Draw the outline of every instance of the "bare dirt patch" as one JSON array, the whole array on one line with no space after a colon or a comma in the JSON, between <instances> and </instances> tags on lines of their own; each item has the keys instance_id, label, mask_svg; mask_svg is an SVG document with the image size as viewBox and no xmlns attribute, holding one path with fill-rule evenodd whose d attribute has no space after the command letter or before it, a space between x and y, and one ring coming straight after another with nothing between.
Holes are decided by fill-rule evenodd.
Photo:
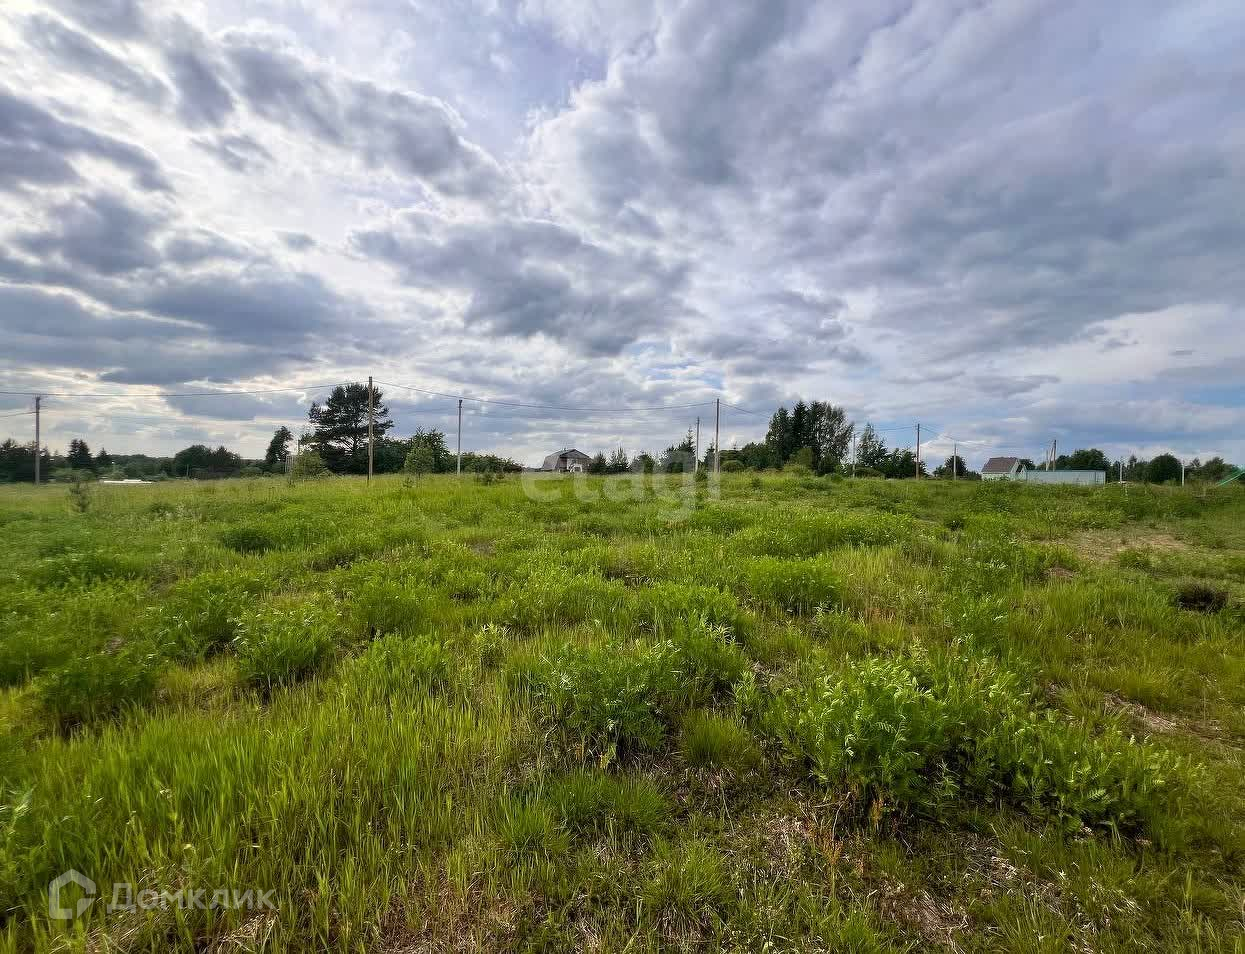
<instances>
[{"instance_id":1,"label":"bare dirt patch","mask_svg":"<svg viewBox=\"0 0 1245 954\"><path fill-rule=\"evenodd\" d=\"M1168 553L1191 550L1190 545L1179 540L1169 533L1141 528L1130 527L1125 530L1098 530L1081 533L1069 539L1068 545L1080 555L1095 562L1111 562L1124 550L1148 549Z\"/></svg>"},{"instance_id":2,"label":"bare dirt patch","mask_svg":"<svg viewBox=\"0 0 1245 954\"><path fill-rule=\"evenodd\" d=\"M1108 693L1105 700L1107 708L1111 711L1125 716L1149 732L1160 734L1184 734L1194 736L1204 741L1232 746L1225 738L1223 727L1213 720L1191 720L1161 714L1137 702L1126 699L1114 693Z\"/></svg>"}]
</instances>

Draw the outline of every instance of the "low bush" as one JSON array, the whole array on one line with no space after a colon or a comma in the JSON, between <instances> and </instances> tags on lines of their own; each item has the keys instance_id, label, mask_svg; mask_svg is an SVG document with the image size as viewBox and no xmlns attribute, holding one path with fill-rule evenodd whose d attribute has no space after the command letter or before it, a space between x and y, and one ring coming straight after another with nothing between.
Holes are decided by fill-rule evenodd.
<instances>
[{"instance_id":1,"label":"low bush","mask_svg":"<svg viewBox=\"0 0 1245 954\"><path fill-rule=\"evenodd\" d=\"M240 553L263 553L277 547L277 541L269 528L256 525L239 525L227 529L221 533L219 538L221 543L228 548Z\"/></svg>"},{"instance_id":2,"label":"low bush","mask_svg":"<svg viewBox=\"0 0 1245 954\"><path fill-rule=\"evenodd\" d=\"M679 653L677 664L683 675L681 682L685 702L700 704L734 684L747 668L749 662L728 628L719 625L696 623L682 626L673 633L670 641Z\"/></svg>"},{"instance_id":3,"label":"low bush","mask_svg":"<svg viewBox=\"0 0 1245 954\"><path fill-rule=\"evenodd\" d=\"M1228 591L1204 583L1190 582L1181 585L1175 593L1174 602L1180 608L1196 612L1211 613L1219 612L1228 604Z\"/></svg>"},{"instance_id":4,"label":"low bush","mask_svg":"<svg viewBox=\"0 0 1245 954\"><path fill-rule=\"evenodd\" d=\"M663 712L679 694L681 680L678 668L679 650L671 643L639 644L632 647L586 648L566 644L527 663L511 673L512 679L530 691L537 713L547 722L564 727L598 749L654 749L664 738L666 727Z\"/></svg>"},{"instance_id":5,"label":"low bush","mask_svg":"<svg viewBox=\"0 0 1245 954\"><path fill-rule=\"evenodd\" d=\"M252 685L268 689L295 682L316 672L331 655L340 626L340 620L337 611L308 600L284 605L271 606L245 612L237 619L237 633L233 641L239 659L241 677Z\"/></svg>"},{"instance_id":6,"label":"low bush","mask_svg":"<svg viewBox=\"0 0 1245 954\"><path fill-rule=\"evenodd\" d=\"M351 631L358 635L373 636L379 634L411 634L426 628L431 622L432 594L425 588L400 579L385 579L372 577L348 585L343 593Z\"/></svg>"},{"instance_id":7,"label":"low bush","mask_svg":"<svg viewBox=\"0 0 1245 954\"><path fill-rule=\"evenodd\" d=\"M154 647L146 644L131 644L113 651L90 653L72 657L60 668L44 675L36 681L36 694L43 709L64 729L148 703L153 696L162 662Z\"/></svg>"},{"instance_id":8,"label":"low bush","mask_svg":"<svg viewBox=\"0 0 1245 954\"><path fill-rule=\"evenodd\" d=\"M39 560L31 567L27 575L32 582L42 587L87 586L106 580L133 580L146 576L150 571L150 561L137 555L113 553L96 550L87 550L56 555Z\"/></svg>"},{"instance_id":9,"label":"low bush","mask_svg":"<svg viewBox=\"0 0 1245 954\"><path fill-rule=\"evenodd\" d=\"M582 737L593 749L652 749L659 745L676 716L690 707L707 702L734 683L747 670L747 659L726 628L713 626L688 625L675 632L669 640L653 643L640 642L624 648L583 647L567 644L534 658L521 658L510 665L510 682L529 691L540 718Z\"/></svg>"},{"instance_id":10,"label":"low bush","mask_svg":"<svg viewBox=\"0 0 1245 954\"><path fill-rule=\"evenodd\" d=\"M1136 830L1180 795L1174 782L1185 768L1180 760L1133 742L1113 729L1096 735L1048 711L1039 711L1014 674L1002 670L996 663L961 652L938 657L868 658L849 664L843 671L820 670L781 692L763 712L762 723L790 755L808 766L814 776L828 785L846 787L867 803L892 803L940 815L963 797L974 797L1012 804L1035 816L1055 819L1071 829L1086 825Z\"/></svg>"},{"instance_id":11,"label":"low bush","mask_svg":"<svg viewBox=\"0 0 1245 954\"><path fill-rule=\"evenodd\" d=\"M183 660L202 659L212 652L229 645L237 631L237 620L254 606L256 596L267 587L258 576L225 570L204 573L176 585L170 592L165 604L160 610L157 624L161 641L169 655Z\"/></svg>"},{"instance_id":12,"label":"low bush","mask_svg":"<svg viewBox=\"0 0 1245 954\"><path fill-rule=\"evenodd\" d=\"M813 612L819 607L832 605L838 602L839 583L832 567L822 559L784 560L772 557L757 557L743 562L744 583L750 595L756 600L770 604L791 613L802 614Z\"/></svg>"}]
</instances>

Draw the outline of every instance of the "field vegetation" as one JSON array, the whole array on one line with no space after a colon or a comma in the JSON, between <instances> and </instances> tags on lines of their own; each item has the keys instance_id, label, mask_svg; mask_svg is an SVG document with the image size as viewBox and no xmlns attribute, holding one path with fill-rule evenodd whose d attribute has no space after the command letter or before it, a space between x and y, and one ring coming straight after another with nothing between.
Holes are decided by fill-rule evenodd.
<instances>
[{"instance_id":1,"label":"field vegetation","mask_svg":"<svg viewBox=\"0 0 1245 954\"><path fill-rule=\"evenodd\" d=\"M797 474L726 474L720 488L680 480L683 505L672 506L660 476L525 480L445 476L176 482L140 487L0 488L0 950L418 950L1243 951L1245 942L1245 488L1205 492L1118 484L1090 489L973 482L848 480ZM113 882L156 894L196 889L273 890L276 910L168 905L108 911ZM102 894L73 922L50 919L45 886L68 868L95 879Z\"/></svg>"}]
</instances>

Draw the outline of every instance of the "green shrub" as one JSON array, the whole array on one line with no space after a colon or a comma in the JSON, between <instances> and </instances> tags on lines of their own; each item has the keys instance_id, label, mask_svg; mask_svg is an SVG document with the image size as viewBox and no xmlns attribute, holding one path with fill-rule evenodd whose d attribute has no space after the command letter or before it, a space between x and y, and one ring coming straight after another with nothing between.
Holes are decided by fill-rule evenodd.
<instances>
[{"instance_id":1,"label":"green shrub","mask_svg":"<svg viewBox=\"0 0 1245 954\"><path fill-rule=\"evenodd\" d=\"M1204 583L1196 582L1188 582L1179 586L1174 597L1174 603L1180 608L1197 612L1210 613L1220 612L1228 603L1228 591Z\"/></svg>"},{"instance_id":2,"label":"green shrub","mask_svg":"<svg viewBox=\"0 0 1245 954\"><path fill-rule=\"evenodd\" d=\"M686 627L689 621L725 627L736 632L748 627L750 620L733 595L721 589L684 583L660 582L650 586L638 588L633 591L634 618L639 625L657 635L663 635Z\"/></svg>"},{"instance_id":3,"label":"green shrub","mask_svg":"<svg viewBox=\"0 0 1245 954\"><path fill-rule=\"evenodd\" d=\"M544 789L543 798L558 814L565 826L572 831L625 831L650 832L659 828L671 811L666 798L650 780L641 776L616 776L597 771L577 771L557 779Z\"/></svg>"},{"instance_id":4,"label":"green shrub","mask_svg":"<svg viewBox=\"0 0 1245 954\"><path fill-rule=\"evenodd\" d=\"M87 550L60 554L39 560L29 570L28 577L38 585L46 587L77 586L86 586L106 580L131 580L146 576L150 568L149 561L137 555L112 553L95 550Z\"/></svg>"},{"instance_id":5,"label":"green shrub","mask_svg":"<svg viewBox=\"0 0 1245 954\"><path fill-rule=\"evenodd\" d=\"M1173 781L1185 774L1184 762L1126 739L1114 729L1095 736L1053 713L1038 710L1017 677L990 661L961 652L938 657L864 658L837 672L821 669L780 693L763 712L761 722L791 756L807 765L814 776L828 785L846 787L867 803L890 802L936 814L949 810L960 798L978 798L1012 804L1036 816L1055 819L1071 829L1086 825L1135 830L1163 811L1180 795Z\"/></svg>"},{"instance_id":6,"label":"green shrub","mask_svg":"<svg viewBox=\"0 0 1245 954\"><path fill-rule=\"evenodd\" d=\"M290 481L302 481L326 477L330 475L328 468L320 454L314 450L308 449L302 449L294 458L291 466L290 475Z\"/></svg>"},{"instance_id":7,"label":"green shrub","mask_svg":"<svg viewBox=\"0 0 1245 954\"><path fill-rule=\"evenodd\" d=\"M343 594L352 631L360 635L371 635L397 633L410 634L425 628L432 622L434 615L430 610L433 604L431 591L399 578L382 579L373 577L350 586Z\"/></svg>"},{"instance_id":8,"label":"green shrub","mask_svg":"<svg viewBox=\"0 0 1245 954\"><path fill-rule=\"evenodd\" d=\"M628 648L585 648L567 644L530 662L524 671L511 674L530 691L537 713L547 722L567 728L597 748L653 749L664 739L666 727L662 714L679 692L678 651L671 642L652 644L641 644Z\"/></svg>"},{"instance_id":9,"label":"green shrub","mask_svg":"<svg viewBox=\"0 0 1245 954\"><path fill-rule=\"evenodd\" d=\"M694 711L684 721L680 738L680 748L687 762L692 766L725 769L740 773L756 767L760 760L759 750L751 734L745 726L735 718L710 712Z\"/></svg>"},{"instance_id":10,"label":"green shrub","mask_svg":"<svg viewBox=\"0 0 1245 954\"><path fill-rule=\"evenodd\" d=\"M239 525L227 529L221 533L219 538L221 543L228 548L240 553L263 553L277 547L277 542L269 529L264 527L252 525Z\"/></svg>"},{"instance_id":11,"label":"green shrub","mask_svg":"<svg viewBox=\"0 0 1245 954\"><path fill-rule=\"evenodd\" d=\"M679 653L679 667L683 675L682 685L685 700L698 703L734 684L748 667L748 661L728 628L718 625L700 623L682 626L671 636L671 641Z\"/></svg>"},{"instance_id":12,"label":"green shrub","mask_svg":"<svg viewBox=\"0 0 1245 954\"><path fill-rule=\"evenodd\" d=\"M64 728L117 713L131 707L146 705L152 698L161 666L161 659L152 646L144 644L131 644L114 651L82 654L71 658L60 668L39 678L36 683L36 693L42 708Z\"/></svg>"},{"instance_id":13,"label":"green shrub","mask_svg":"<svg viewBox=\"0 0 1245 954\"><path fill-rule=\"evenodd\" d=\"M759 557L744 561L743 569L746 587L753 598L793 613L809 613L821 606L832 605L838 601L839 584L833 568L822 559L784 560L771 557Z\"/></svg>"},{"instance_id":14,"label":"green shrub","mask_svg":"<svg viewBox=\"0 0 1245 954\"><path fill-rule=\"evenodd\" d=\"M235 571L225 570L204 573L176 585L159 611L160 637L170 655L182 659L202 659L212 652L228 645L236 635L238 618L254 605L256 596L267 586L259 577L243 575Z\"/></svg>"},{"instance_id":15,"label":"green shrub","mask_svg":"<svg viewBox=\"0 0 1245 954\"><path fill-rule=\"evenodd\" d=\"M732 459L721 462L721 471L724 473L736 473L741 472L746 468L742 461L736 459Z\"/></svg>"},{"instance_id":16,"label":"green shrub","mask_svg":"<svg viewBox=\"0 0 1245 954\"><path fill-rule=\"evenodd\" d=\"M294 682L316 672L331 655L340 624L337 612L310 601L302 601L297 603L265 607L245 612L237 619L237 632L233 642L239 658L240 672L245 682L268 689Z\"/></svg>"}]
</instances>

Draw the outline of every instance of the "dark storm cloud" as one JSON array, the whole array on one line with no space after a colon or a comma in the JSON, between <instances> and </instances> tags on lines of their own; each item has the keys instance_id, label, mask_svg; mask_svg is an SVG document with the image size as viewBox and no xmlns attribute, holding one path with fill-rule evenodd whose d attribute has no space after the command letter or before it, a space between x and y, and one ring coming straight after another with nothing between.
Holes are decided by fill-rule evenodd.
<instances>
[{"instance_id":1,"label":"dark storm cloud","mask_svg":"<svg viewBox=\"0 0 1245 954\"><path fill-rule=\"evenodd\" d=\"M239 95L261 116L327 144L353 152L372 166L387 166L399 173L415 175L449 195L476 197L490 196L503 187L502 172L492 158L461 136L456 119L440 100L378 86L318 69L264 35L233 33L225 37L224 50L239 79Z\"/></svg>"},{"instance_id":2,"label":"dark storm cloud","mask_svg":"<svg viewBox=\"0 0 1245 954\"><path fill-rule=\"evenodd\" d=\"M257 258L255 253L245 245L210 230L200 228L179 231L166 239L160 247L165 261L181 266L191 266L211 261L232 260L245 260Z\"/></svg>"},{"instance_id":3,"label":"dark storm cloud","mask_svg":"<svg viewBox=\"0 0 1245 954\"><path fill-rule=\"evenodd\" d=\"M198 397L167 397L162 400L179 413L198 419L245 421L260 419L274 419L294 422L306 418L310 400L305 401L295 394L254 395L233 394L223 394L218 396Z\"/></svg>"},{"instance_id":4,"label":"dark storm cloud","mask_svg":"<svg viewBox=\"0 0 1245 954\"><path fill-rule=\"evenodd\" d=\"M0 190L16 191L24 186L49 186L75 182L81 178L72 161L77 158L90 158L103 160L131 174L136 185L147 191L172 190L155 158L144 150L115 138L98 133L84 126L63 120L47 110L0 87Z\"/></svg>"},{"instance_id":5,"label":"dark storm cloud","mask_svg":"<svg viewBox=\"0 0 1245 954\"><path fill-rule=\"evenodd\" d=\"M1037 0L966 8L934 3L720 5L694 0L663 17L648 51L616 58L604 81L584 87L573 106L537 131L535 156L559 177L551 184L565 207L607 228L627 209L661 217L665 233L723 244L721 257L764 281L764 272L798 268L830 299L848 289L878 289L877 325L932 339L940 354L992 353L1062 342L1104 319L1196 301L1239 301L1245 294L1245 272L1233 264L1245 240L1245 192L1239 147L1245 128L1245 101L1237 95L1245 76L1230 52L1245 36L1240 18L1207 16L1224 31L1218 44L1202 44L1167 4L1150 3L1122 29L1110 8L1094 5L1052 9ZM773 309L784 323L799 319L803 306L794 300Z\"/></svg>"},{"instance_id":6,"label":"dark storm cloud","mask_svg":"<svg viewBox=\"0 0 1245 954\"><path fill-rule=\"evenodd\" d=\"M357 334L367 333L371 313L364 305L344 299L317 276L278 267L257 265L238 271L166 275L132 291L135 306L156 315L195 323L225 340L268 345L274 352L298 350L305 355L316 342L336 348L355 342Z\"/></svg>"},{"instance_id":7,"label":"dark storm cloud","mask_svg":"<svg viewBox=\"0 0 1245 954\"><path fill-rule=\"evenodd\" d=\"M83 269L105 275L113 275L153 267L161 263L163 257L151 240L163 222L163 216L144 213L115 194L96 193L78 197L51 209L49 214L50 228L38 232L20 233L14 237L15 244L29 254L41 260L53 259L74 269Z\"/></svg>"},{"instance_id":8,"label":"dark storm cloud","mask_svg":"<svg viewBox=\"0 0 1245 954\"><path fill-rule=\"evenodd\" d=\"M163 104L170 90L161 80L131 65L107 50L85 34L73 29L57 18L37 13L27 21L24 32L28 42L62 67L99 80L122 92L155 105Z\"/></svg>"},{"instance_id":9,"label":"dark storm cloud","mask_svg":"<svg viewBox=\"0 0 1245 954\"><path fill-rule=\"evenodd\" d=\"M210 58L196 49L184 47L165 52L165 59L178 91L178 112L183 121L191 127L222 125L235 109L234 96L220 78L220 67Z\"/></svg>"},{"instance_id":10,"label":"dark storm cloud","mask_svg":"<svg viewBox=\"0 0 1245 954\"><path fill-rule=\"evenodd\" d=\"M612 251L552 222L530 219L453 222L420 213L409 213L393 228L353 232L350 243L364 254L390 263L411 286L458 289L471 295L463 317L470 329L506 336L548 335L571 347L594 355L614 354L643 335L661 329L670 329L689 312L682 300L686 273L649 255Z\"/></svg>"}]
</instances>

